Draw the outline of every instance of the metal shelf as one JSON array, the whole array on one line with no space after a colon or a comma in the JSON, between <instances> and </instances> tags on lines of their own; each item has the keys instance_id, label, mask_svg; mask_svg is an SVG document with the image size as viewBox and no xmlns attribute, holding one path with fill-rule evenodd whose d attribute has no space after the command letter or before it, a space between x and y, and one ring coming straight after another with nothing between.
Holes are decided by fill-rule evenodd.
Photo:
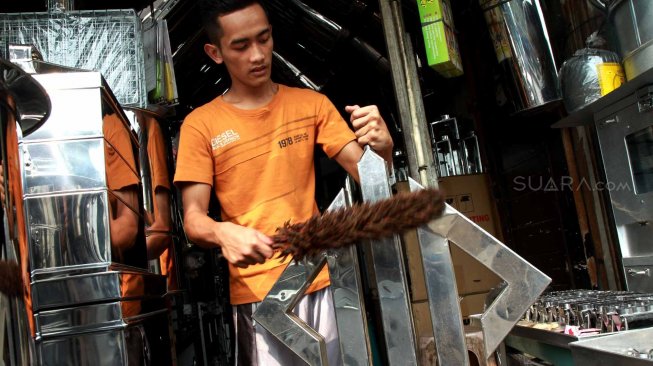
<instances>
[{"instance_id":1,"label":"metal shelf","mask_svg":"<svg viewBox=\"0 0 653 366\"><path fill-rule=\"evenodd\" d=\"M653 83L653 67L634 79L627 82L612 92L600 98L579 110L570 114L566 117L552 125L553 128L562 128L589 125L593 124L595 113L633 93L645 85Z\"/></svg>"}]
</instances>

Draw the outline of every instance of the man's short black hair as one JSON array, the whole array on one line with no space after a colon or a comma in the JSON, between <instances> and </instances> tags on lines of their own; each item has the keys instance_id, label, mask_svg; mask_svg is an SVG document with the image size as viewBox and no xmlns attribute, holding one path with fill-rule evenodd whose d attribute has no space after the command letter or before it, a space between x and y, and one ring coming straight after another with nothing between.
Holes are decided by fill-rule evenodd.
<instances>
[{"instance_id":1,"label":"man's short black hair","mask_svg":"<svg viewBox=\"0 0 653 366\"><path fill-rule=\"evenodd\" d=\"M255 4L260 5L266 12L267 17L267 12L261 0L200 0L199 5L199 9L201 13L203 27L209 38L216 46L219 46L219 40L222 35L222 29L220 23L219 25L218 17L224 15L240 10Z\"/></svg>"}]
</instances>

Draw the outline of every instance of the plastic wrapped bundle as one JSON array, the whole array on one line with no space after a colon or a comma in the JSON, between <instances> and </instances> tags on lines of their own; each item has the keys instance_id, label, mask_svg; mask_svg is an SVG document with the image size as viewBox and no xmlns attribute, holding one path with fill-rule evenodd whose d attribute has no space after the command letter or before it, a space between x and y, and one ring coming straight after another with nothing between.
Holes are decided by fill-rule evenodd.
<instances>
[{"instance_id":1,"label":"plastic wrapped bundle","mask_svg":"<svg viewBox=\"0 0 653 366\"><path fill-rule=\"evenodd\" d=\"M575 52L574 56L565 61L560 71L560 84L566 109L570 113L577 111L620 86L624 81L624 74L617 54L609 51L588 47Z\"/></svg>"}]
</instances>

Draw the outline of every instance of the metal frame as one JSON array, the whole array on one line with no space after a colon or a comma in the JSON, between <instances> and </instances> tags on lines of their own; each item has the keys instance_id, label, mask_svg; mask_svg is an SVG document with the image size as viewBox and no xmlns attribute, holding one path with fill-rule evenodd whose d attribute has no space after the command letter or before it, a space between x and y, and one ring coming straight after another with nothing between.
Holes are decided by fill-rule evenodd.
<instances>
[{"instance_id":1,"label":"metal frame","mask_svg":"<svg viewBox=\"0 0 653 366\"><path fill-rule=\"evenodd\" d=\"M501 292L483 314L474 317L482 328L485 357L490 357L512 328L552 280L452 207L447 205L443 215L418 229L418 237L422 254L439 365L467 365L469 362L449 245L450 240L505 280ZM342 356L347 365L371 364L363 301L361 297L359 268L354 246L336 251L330 251L304 261L290 264L254 314L254 319L310 365L327 365L326 346L322 336L291 312L324 264L329 263ZM412 314L402 250L398 236L372 241L371 259L378 289L387 359L390 365L418 364ZM386 162L367 147L359 165L362 194L366 202L391 197ZM329 208L331 210L349 205L347 189L340 192ZM411 192L423 188L410 178Z\"/></svg>"}]
</instances>

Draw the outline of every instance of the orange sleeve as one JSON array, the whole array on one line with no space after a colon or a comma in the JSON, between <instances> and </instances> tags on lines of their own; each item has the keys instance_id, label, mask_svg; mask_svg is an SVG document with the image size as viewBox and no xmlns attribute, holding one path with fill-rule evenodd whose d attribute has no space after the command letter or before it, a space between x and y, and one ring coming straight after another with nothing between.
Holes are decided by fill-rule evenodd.
<instances>
[{"instance_id":1,"label":"orange sleeve","mask_svg":"<svg viewBox=\"0 0 653 366\"><path fill-rule=\"evenodd\" d=\"M193 116L191 113L186 119L182 125L180 132L180 138L175 172L174 183L185 182L205 183L213 186L213 157L209 138L206 133L202 133L194 124Z\"/></svg>"},{"instance_id":2,"label":"orange sleeve","mask_svg":"<svg viewBox=\"0 0 653 366\"><path fill-rule=\"evenodd\" d=\"M105 160L107 183L110 190L118 190L139 183L138 173L136 167L133 148L130 133L117 114L108 114L103 119L103 133L106 141L105 146Z\"/></svg>"},{"instance_id":3,"label":"orange sleeve","mask_svg":"<svg viewBox=\"0 0 653 366\"><path fill-rule=\"evenodd\" d=\"M170 186L168 172L167 159L165 143L163 135L159 125L155 118L148 116L146 119L146 126L148 134L148 155L151 168L152 188L153 194L159 186L160 187L170 190Z\"/></svg>"},{"instance_id":4,"label":"orange sleeve","mask_svg":"<svg viewBox=\"0 0 653 366\"><path fill-rule=\"evenodd\" d=\"M335 107L326 96L322 96L322 102L319 107L317 120L316 133L316 143L320 145L330 159L334 156L348 143L356 139L355 135L341 116Z\"/></svg>"}]
</instances>

